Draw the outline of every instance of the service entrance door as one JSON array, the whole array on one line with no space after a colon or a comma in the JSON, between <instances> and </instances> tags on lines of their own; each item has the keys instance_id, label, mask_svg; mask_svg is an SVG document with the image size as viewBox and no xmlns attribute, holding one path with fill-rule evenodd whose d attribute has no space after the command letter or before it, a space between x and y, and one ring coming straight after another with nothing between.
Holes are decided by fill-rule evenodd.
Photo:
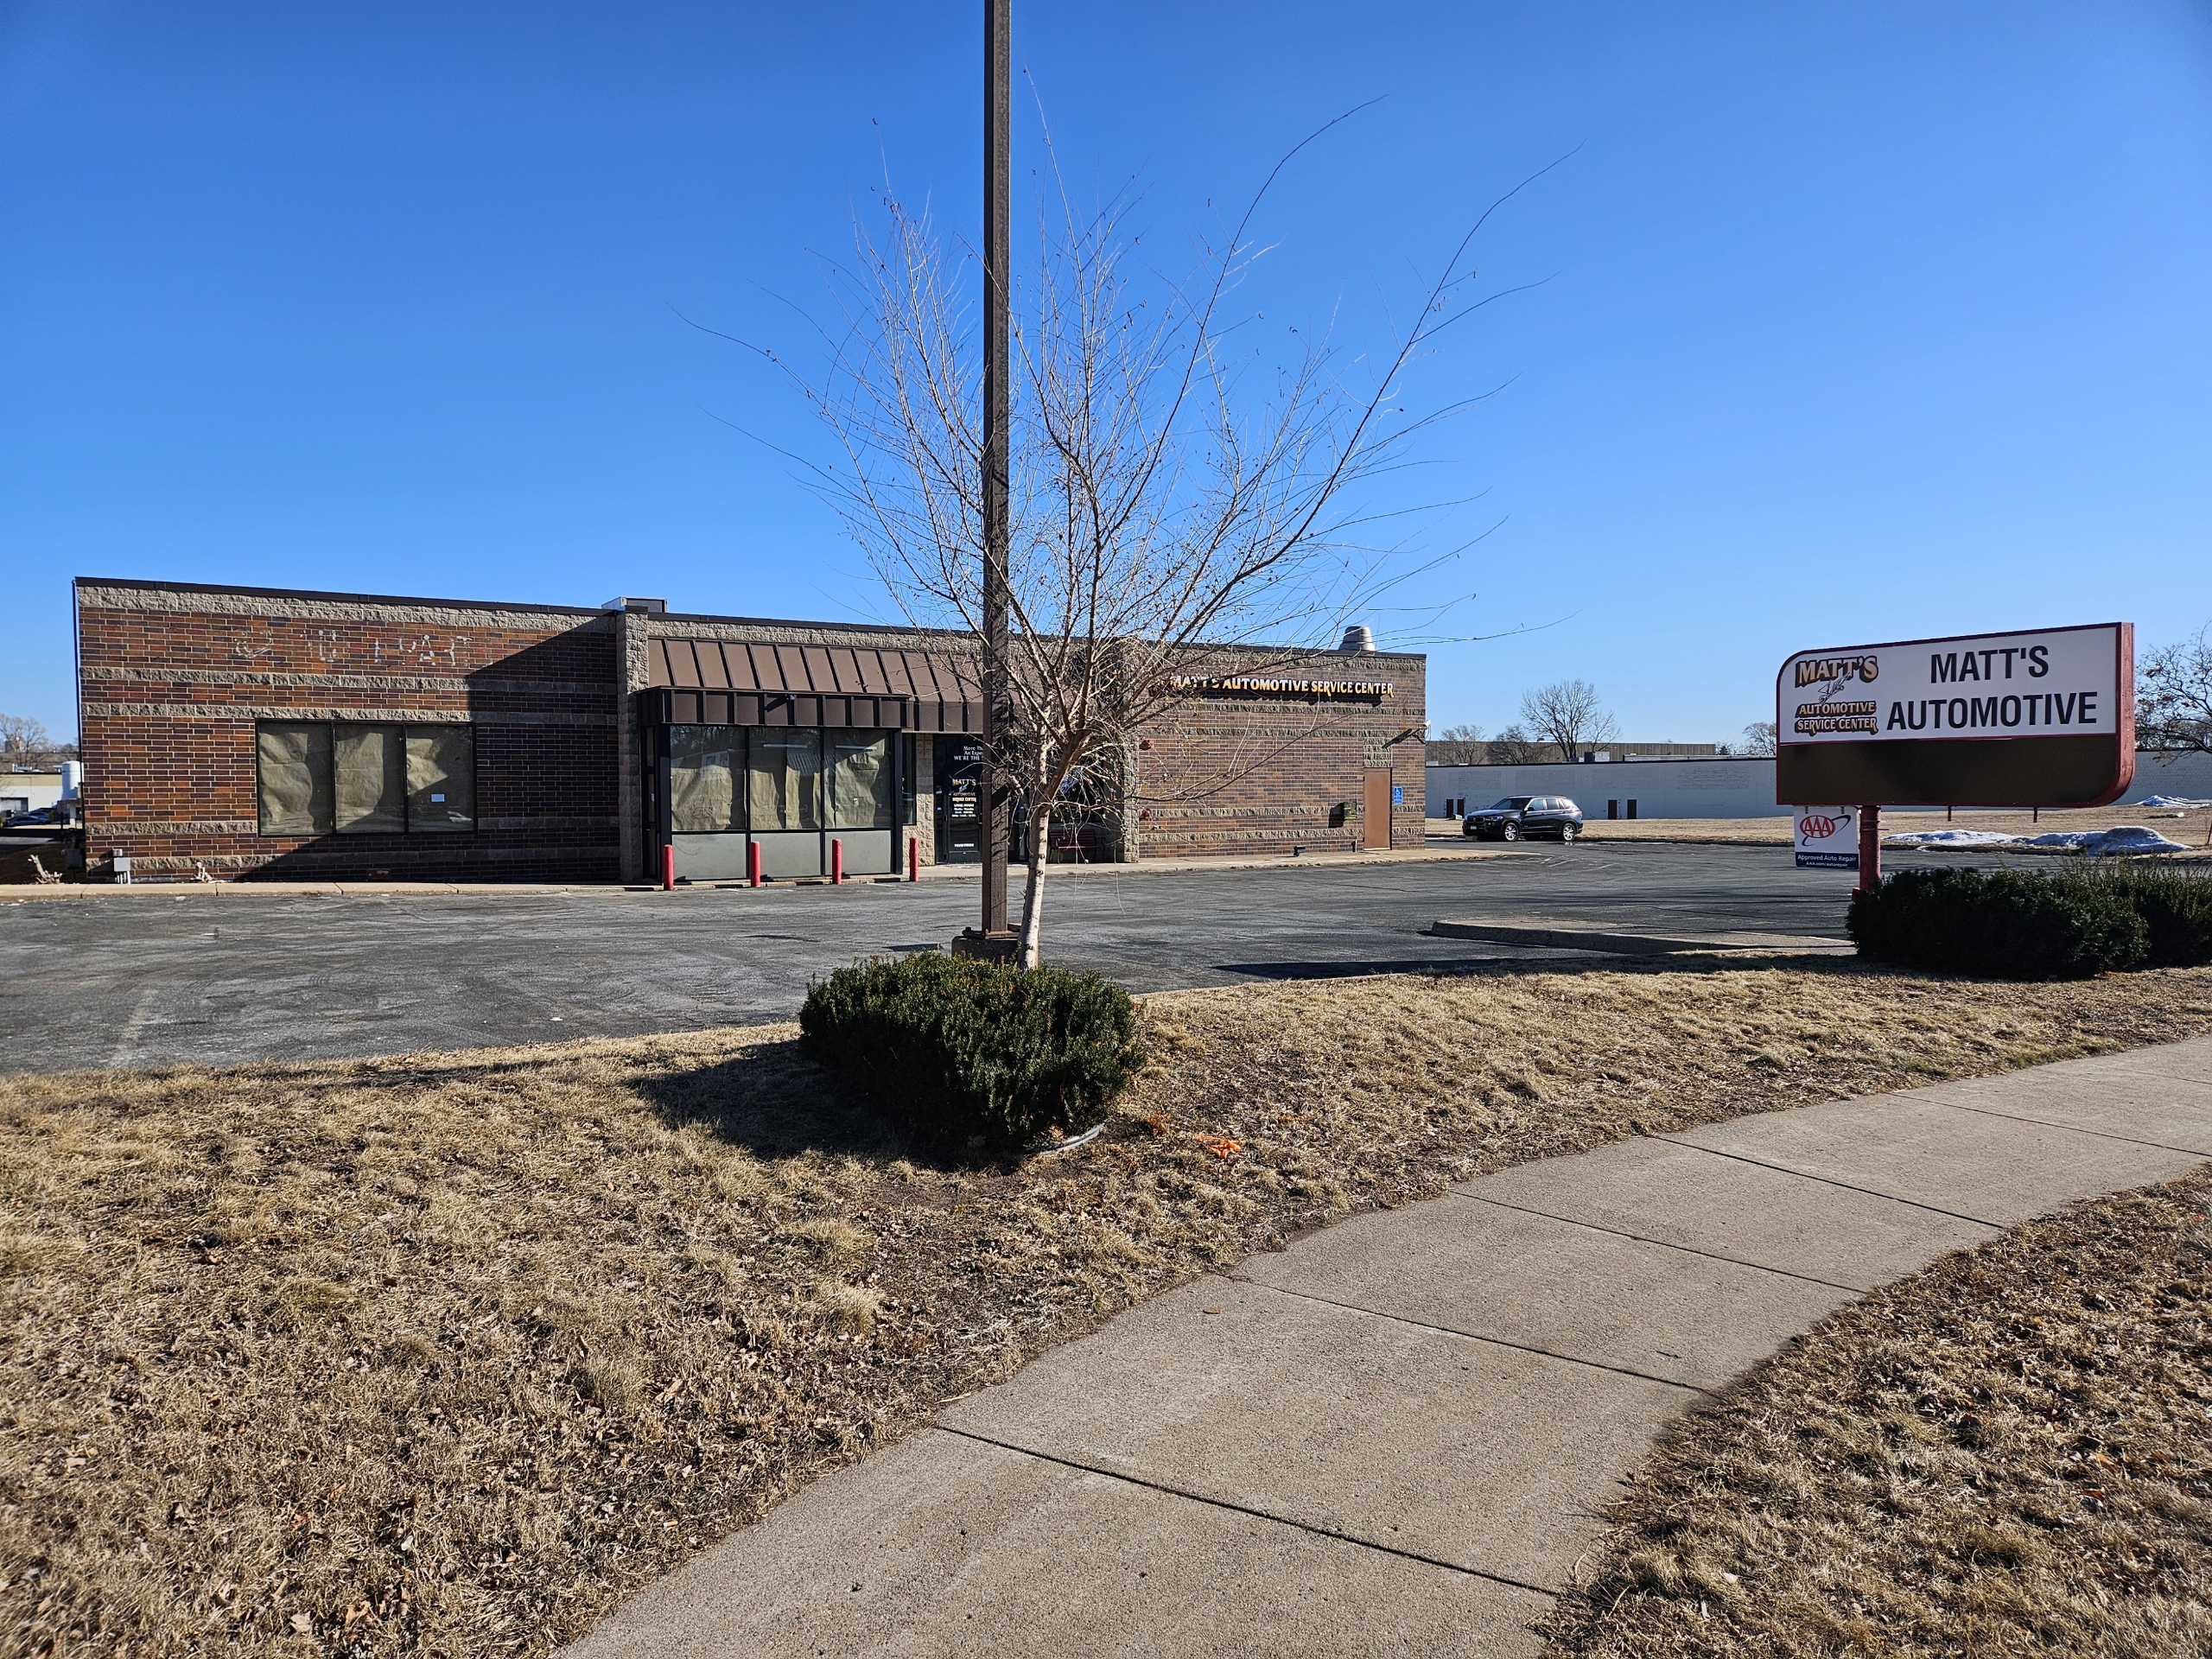
<instances>
[{"instance_id":1,"label":"service entrance door","mask_svg":"<svg viewBox=\"0 0 2212 1659\"><path fill-rule=\"evenodd\" d=\"M1369 768L1365 772L1363 810L1363 845L1368 849L1388 849L1391 843L1392 772L1389 768Z\"/></svg>"}]
</instances>

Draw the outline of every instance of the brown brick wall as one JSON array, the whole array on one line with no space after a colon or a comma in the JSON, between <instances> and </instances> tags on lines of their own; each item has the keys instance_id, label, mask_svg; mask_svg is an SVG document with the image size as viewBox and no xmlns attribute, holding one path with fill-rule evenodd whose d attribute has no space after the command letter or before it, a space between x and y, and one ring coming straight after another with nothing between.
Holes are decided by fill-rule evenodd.
<instances>
[{"instance_id":1,"label":"brown brick wall","mask_svg":"<svg viewBox=\"0 0 2212 1659\"><path fill-rule=\"evenodd\" d=\"M1151 747L1138 753L1137 839L1144 859L1274 852L1355 850L1363 844L1362 817L1365 768L1387 766L1404 798L1393 809L1390 842L1394 848L1419 848L1424 834L1425 657L1390 652L1329 657L1282 671L1281 677L1302 680L1389 681L1396 690L1391 697L1254 696L1195 696L1144 737Z\"/></svg>"},{"instance_id":2,"label":"brown brick wall","mask_svg":"<svg viewBox=\"0 0 2212 1659\"><path fill-rule=\"evenodd\" d=\"M622 753L616 719L639 681L616 615L559 609L81 580L77 586L80 709L90 860L124 854L145 877L190 876L196 863L220 879L375 877L431 880L609 881L621 879ZM1287 679L1389 681L1392 696L1195 696L1145 735L1132 826L1143 859L1360 847L1363 770L1386 765L1406 798L1393 810L1392 846L1420 847L1423 835L1425 658L1414 654L1325 655L1281 674ZM475 834L261 837L256 824L256 720L467 721L475 729L478 826ZM843 643L849 629L716 620L731 636ZM653 625L698 632L706 618L653 619ZM942 646L942 637L915 635L918 646Z\"/></svg>"},{"instance_id":3,"label":"brown brick wall","mask_svg":"<svg viewBox=\"0 0 2212 1659\"><path fill-rule=\"evenodd\" d=\"M83 581L78 586L79 689L89 859L124 854L144 876L189 875L197 863L219 878L362 876L381 872L396 879L601 880L616 877L615 637L611 619L588 612L402 602ZM478 829L474 834L261 837L256 828L255 721L261 719L466 721L475 730Z\"/></svg>"}]
</instances>

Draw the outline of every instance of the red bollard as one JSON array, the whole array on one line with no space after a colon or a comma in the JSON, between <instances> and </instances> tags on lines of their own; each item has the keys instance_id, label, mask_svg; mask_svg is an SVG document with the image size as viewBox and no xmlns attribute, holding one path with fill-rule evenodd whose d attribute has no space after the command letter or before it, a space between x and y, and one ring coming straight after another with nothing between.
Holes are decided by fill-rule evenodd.
<instances>
[{"instance_id":1,"label":"red bollard","mask_svg":"<svg viewBox=\"0 0 2212 1659\"><path fill-rule=\"evenodd\" d=\"M760 846L755 842L749 842L747 851L747 882L749 887L756 888L762 884Z\"/></svg>"},{"instance_id":2,"label":"red bollard","mask_svg":"<svg viewBox=\"0 0 2212 1659\"><path fill-rule=\"evenodd\" d=\"M912 882L918 882L919 858L918 836L908 839L908 880Z\"/></svg>"},{"instance_id":3,"label":"red bollard","mask_svg":"<svg viewBox=\"0 0 2212 1659\"><path fill-rule=\"evenodd\" d=\"M833 885L842 885L844 879L842 843L841 839L832 838L830 844L830 878Z\"/></svg>"},{"instance_id":4,"label":"red bollard","mask_svg":"<svg viewBox=\"0 0 2212 1659\"><path fill-rule=\"evenodd\" d=\"M663 853L663 889L672 892L675 885L675 860L673 844L664 845Z\"/></svg>"}]
</instances>

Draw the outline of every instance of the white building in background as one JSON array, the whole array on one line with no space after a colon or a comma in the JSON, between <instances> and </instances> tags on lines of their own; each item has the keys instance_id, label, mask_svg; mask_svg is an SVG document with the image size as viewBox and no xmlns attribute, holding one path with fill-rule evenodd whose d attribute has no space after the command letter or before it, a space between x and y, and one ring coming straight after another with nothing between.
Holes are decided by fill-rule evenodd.
<instances>
[{"instance_id":1,"label":"white building in background","mask_svg":"<svg viewBox=\"0 0 2212 1659\"><path fill-rule=\"evenodd\" d=\"M1510 796L1565 795L1577 803L1587 820L1619 819L1786 817L1794 804L1857 804L1853 803L1777 804L1775 799L1775 763L1771 757L1716 757L1708 759L1564 762L1521 766L1430 766L1426 768L1427 817L1451 819ZM2212 800L2212 755L2139 752L2134 782L2123 799L2133 802L2155 795Z\"/></svg>"},{"instance_id":2,"label":"white building in background","mask_svg":"<svg viewBox=\"0 0 2212 1659\"><path fill-rule=\"evenodd\" d=\"M1427 817L1455 818L1506 797L1563 794L1577 802L1587 820L1614 818L1733 818L1789 816L1789 809L1774 801L1775 764L1771 757L1714 757L1683 760L1661 760L1524 765L1431 766L1426 768Z\"/></svg>"},{"instance_id":3,"label":"white building in background","mask_svg":"<svg viewBox=\"0 0 2212 1659\"><path fill-rule=\"evenodd\" d=\"M76 794L73 778L66 779L62 771L0 771L0 821L10 814L36 810L52 806ZM77 763L68 763L73 773Z\"/></svg>"}]
</instances>

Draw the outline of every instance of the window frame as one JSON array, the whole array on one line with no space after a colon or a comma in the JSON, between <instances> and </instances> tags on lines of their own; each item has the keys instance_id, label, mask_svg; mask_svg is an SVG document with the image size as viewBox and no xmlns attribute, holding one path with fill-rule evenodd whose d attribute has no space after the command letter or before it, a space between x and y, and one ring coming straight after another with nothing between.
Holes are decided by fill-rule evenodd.
<instances>
[{"instance_id":1,"label":"window frame","mask_svg":"<svg viewBox=\"0 0 2212 1659\"><path fill-rule=\"evenodd\" d=\"M642 756L649 793L647 823L658 845L672 845L678 836L719 834L754 836L817 835L827 841L846 835L891 833L894 837L914 825L918 805L915 798L916 734L903 728L738 724L732 728L741 734L743 764L735 769L734 815L740 822L723 830L677 830L674 822L674 776L677 732L720 722L659 721L647 727ZM783 827L761 823L754 816L752 779L755 753L779 734L810 734L814 742L817 768L812 774L817 823ZM881 746L884 768L890 773L888 823L861 825L836 823L835 756L841 737L864 733Z\"/></svg>"},{"instance_id":2,"label":"window frame","mask_svg":"<svg viewBox=\"0 0 2212 1659\"><path fill-rule=\"evenodd\" d=\"M480 774L475 721L290 720L257 718L253 721L255 772L256 839L315 840L341 836L367 840L380 836L417 835L473 836L481 832ZM271 831L264 827L262 732L268 728L321 727L328 730L331 774L327 782L334 809L330 827L302 832ZM340 829L335 819L336 781L335 753L339 733L346 728L379 728L397 732L400 753L399 828L367 830ZM468 732L468 776L472 811L466 829L418 827L414 821L412 791L407 786L407 745L416 732L449 730L456 727Z\"/></svg>"}]
</instances>

